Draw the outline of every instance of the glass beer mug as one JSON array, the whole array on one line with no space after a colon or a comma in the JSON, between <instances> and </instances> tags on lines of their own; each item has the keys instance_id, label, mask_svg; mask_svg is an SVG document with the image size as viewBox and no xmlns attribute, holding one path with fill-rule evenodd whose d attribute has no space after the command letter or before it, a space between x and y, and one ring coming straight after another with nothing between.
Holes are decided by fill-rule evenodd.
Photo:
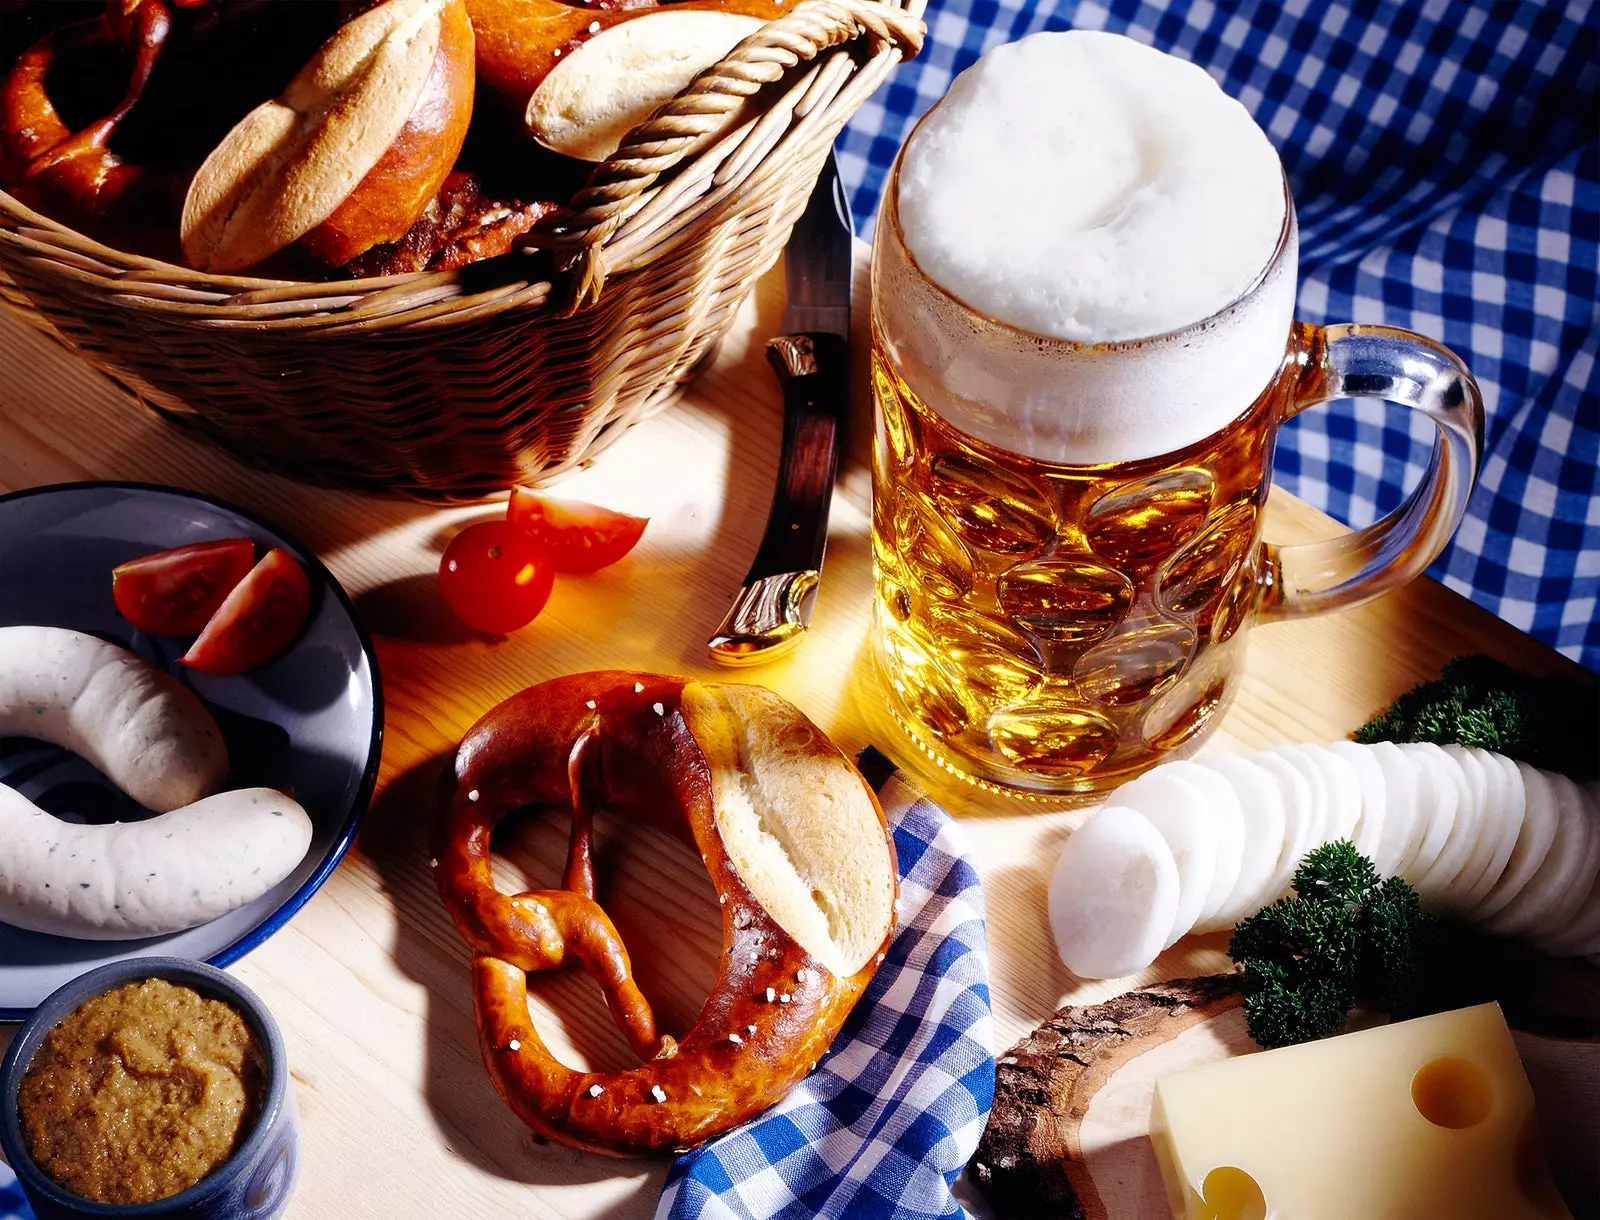
<instances>
[{"instance_id":1,"label":"glass beer mug","mask_svg":"<svg viewBox=\"0 0 1600 1220\"><path fill-rule=\"evenodd\" d=\"M1480 391L1456 356L1422 336L1382 326L1313 326L1291 321L1297 273L1297 226L1286 182L1282 225L1271 258L1250 287L1217 312L1152 337L1115 342L1075 343L996 321L931 280L908 248L900 211L904 147L887 182L873 254L872 368L875 408L873 507L874 651L891 715L935 762L986 786L1043 797L1101 793L1164 759L1191 753L1217 724L1237 688L1250 626L1354 606L1419 575L1446 544L1461 518L1476 475L1483 425ZM1277 430L1284 420L1330 399L1375 396L1426 414L1439 429L1430 468L1403 505L1373 525L1330 541L1278 548L1260 537ZM1172 444L1134 444L1120 424L1136 406ZM1222 426L1190 438L1182 430L1231 398ZM1051 429L1064 416L1072 444L1056 446ZM1109 459L1074 461L1085 443ZM1151 395L1186 400L1168 412Z\"/></svg>"}]
</instances>

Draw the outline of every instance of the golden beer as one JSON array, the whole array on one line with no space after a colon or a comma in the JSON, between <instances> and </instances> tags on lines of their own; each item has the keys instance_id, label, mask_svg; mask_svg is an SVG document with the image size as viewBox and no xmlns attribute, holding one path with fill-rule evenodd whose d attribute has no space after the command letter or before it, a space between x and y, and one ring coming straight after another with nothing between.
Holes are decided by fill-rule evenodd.
<instances>
[{"instance_id":1,"label":"golden beer","mask_svg":"<svg viewBox=\"0 0 1600 1220\"><path fill-rule=\"evenodd\" d=\"M915 128L889 174L874 242L872 280L874 651L890 713L930 759L974 781L1020 794L1099 794L1163 759L1191 752L1216 725L1236 689L1249 626L1358 604L1420 573L1441 550L1463 515L1481 452L1482 404L1461 361L1424 337L1379 326L1306 326L1293 321L1298 245L1293 203L1273 148L1247 114L1198 69L1118 36L1077 31L1034 35L985 54ZM1381 397L1427 415L1440 429L1432 465L1418 488L1390 515L1354 535L1279 549L1260 537L1278 424L1312 405L1354 395Z\"/></svg>"},{"instance_id":2,"label":"golden beer","mask_svg":"<svg viewBox=\"0 0 1600 1220\"><path fill-rule=\"evenodd\" d=\"M1162 458L1114 466L1070 466L1003 452L955 429L907 385L875 335L872 363L875 402L873 550L876 587L875 644L893 715L930 753L981 779L1023 790L1092 790L1112 784L1192 741L1229 701L1238 672L1232 646L1257 600L1260 510L1267 492L1274 421L1283 409L1289 377L1277 379L1232 426L1198 444Z\"/></svg>"}]
</instances>

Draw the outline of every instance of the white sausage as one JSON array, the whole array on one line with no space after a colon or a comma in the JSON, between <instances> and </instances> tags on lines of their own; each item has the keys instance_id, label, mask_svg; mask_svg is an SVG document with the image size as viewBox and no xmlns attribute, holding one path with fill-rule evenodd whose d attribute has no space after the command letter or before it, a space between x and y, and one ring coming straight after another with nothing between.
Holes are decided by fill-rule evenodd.
<instances>
[{"instance_id":1,"label":"white sausage","mask_svg":"<svg viewBox=\"0 0 1600 1220\"><path fill-rule=\"evenodd\" d=\"M83 633L51 627L15 626L0 628L0 734L38 738L69 749L88 760L134 800L160 814L188 805L216 791L228 771L227 749L217 725L200 700L169 675L115 645Z\"/></svg>"},{"instance_id":2,"label":"white sausage","mask_svg":"<svg viewBox=\"0 0 1600 1220\"><path fill-rule=\"evenodd\" d=\"M12 788L0 787L0 921L40 932L96 940L128 939L174 932L209 921L256 899L287 877L304 857L312 838L312 823L301 806L283 793L261 787L225 792L142 821L93 825L68 823L40 809Z\"/></svg>"}]
</instances>

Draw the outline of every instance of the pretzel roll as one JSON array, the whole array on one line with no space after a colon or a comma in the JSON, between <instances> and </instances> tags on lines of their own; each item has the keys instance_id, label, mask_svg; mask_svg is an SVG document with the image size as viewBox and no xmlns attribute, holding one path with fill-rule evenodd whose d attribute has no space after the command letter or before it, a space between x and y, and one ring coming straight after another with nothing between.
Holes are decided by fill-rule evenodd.
<instances>
[{"instance_id":1,"label":"pretzel roll","mask_svg":"<svg viewBox=\"0 0 1600 1220\"><path fill-rule=\"evenodd\" d=\"M476 37L478 80L508 111L521 119L526 113L532 95L558 63L580 50L588 40L619 23L652 13L704 10L746 15L768 21L788 10L795 0L677 0L661 8L647 0L602 0L594 4L565 3L561 0L466 0Z\"/></svg>"},{"instance_id":2,"label":"pretzel roll","mask_svg":"<svg viewBox=\"0 0 1600 1220\"><path fill-rule=\"evenodd\" d=\"M436 878L442 898L473 953L474 1002L483 1057L496 1090L537 1134L571 1147L617 1156L688 1149L745 1121L782 1098L819 1060L881 962L893 930L897 878L893 850L881 808L859 772L799 710L765 689L624 672L576 674L530 688L494 708L469 731L456 754L454 786L438 850ZM718 977L694 1026L678 1040L657 1030L652 1009L634 982L627 950L596 898L590 840L595 807L676 834L700 852L719 897L725 947ZM644 1063L622 1072L583 1072L557 1063L530 1023L525 973L560 967L575 959L600 982L614 1016ZM529 804L570 809L573 830L563 889L507 895L494 889L490 857L490 834L502 815Z\"/></svg>"},{"instance_id":3,"label":"pretzel roll","mask_svg":"<svg viewBox=\"0 0 1600 1220\"><path fill-rule=\"evenodd\" d=\"M386 0L340 28L276 99L258 106L242 119L202 163L184 203L180 232L186 259L198 269L216 272L242 271L297 241L314 258L330 267L343 264L372 246L402 238L437 193L458 156L470 122L474 89L474 38L463 0Z\"/></svg>"}]
</instances>

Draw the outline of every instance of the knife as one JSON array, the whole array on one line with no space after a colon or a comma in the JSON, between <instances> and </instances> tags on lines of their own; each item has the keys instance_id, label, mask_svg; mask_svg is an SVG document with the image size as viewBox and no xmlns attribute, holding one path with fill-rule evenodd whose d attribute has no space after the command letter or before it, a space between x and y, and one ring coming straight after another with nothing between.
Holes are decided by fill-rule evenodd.
<instances>
[{"instance_id":1,"label":"knife","mask_svg":"<svg viewBox=\"0 0 1600 1220\"><path fill-rule=\"evenodd\" d=\"M848 375L853 227L835 156L831 154L785 249L787 302L782 321L784 332L767 343L767 356L784 390L785 414L778 480L766 531L739 594L707 645L714 660L731 665L754 665L775 658L798 643L810 623L823 565L829 510L848 399Z\"/></svg>"}]
</instances>

